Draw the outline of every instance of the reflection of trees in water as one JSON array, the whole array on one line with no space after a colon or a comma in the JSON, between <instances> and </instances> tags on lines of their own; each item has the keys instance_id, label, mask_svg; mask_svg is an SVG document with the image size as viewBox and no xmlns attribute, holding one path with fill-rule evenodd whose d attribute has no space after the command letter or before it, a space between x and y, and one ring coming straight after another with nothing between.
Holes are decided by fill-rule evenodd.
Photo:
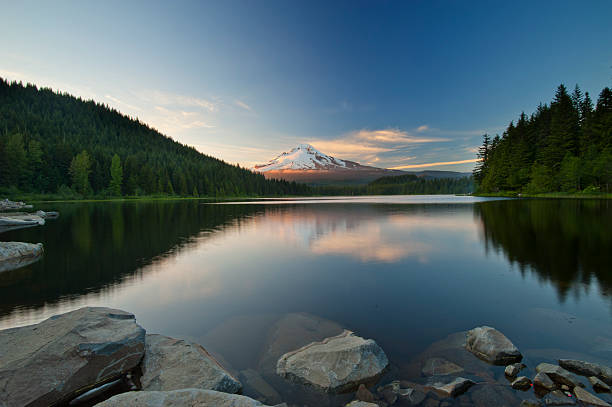
<instances>
[{"instance_id":1,"label":"reflection of trees in water","mask_svg":"<svg viewBox=\"0 0 612 407\"><path fill-rule=\"evenodd\" d=\"M101 203L54 205L61 213L60 218L48 221L45 226L4 233L0 237L7 241L43 242L45 246L45 256L40 262L11 272L0 273L0 315L6 315L16 307L32 307L54 302L64 297L100 291L134 274L145 265L151 263L154 258L177 250L203 231L217 230L228 225L240 225L241 219L261 213L261 208L254 205L204 205L196 201L160 202L141 203Z\"/></svg>"},{"instance_id":2,"label":"reflection of trees in water","mask_svg":"<svg viewBox=\"0 0 612 407\"><path fill-rule=\"evenodd\" d=\"M598 281L603 295L609 295L612 287L612 200L596 200L552 199L550 200L523 200L484 202L475 205L475 215L482 221L484 240L488 251L491 247L498 251L502 250L506 257L513 263L518 265L522 272L527 269L532 269L543 281L550 281L555 285L562 300L566 298L569 291L579 294L583 283L587 288L594 277Z\"/></svg>"}]
</instances>

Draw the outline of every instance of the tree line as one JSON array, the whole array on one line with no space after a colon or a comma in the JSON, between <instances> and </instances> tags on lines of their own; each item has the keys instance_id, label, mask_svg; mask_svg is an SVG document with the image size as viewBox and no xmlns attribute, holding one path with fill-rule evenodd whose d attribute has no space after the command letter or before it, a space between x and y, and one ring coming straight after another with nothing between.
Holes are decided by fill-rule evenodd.
<instances>
[{"instance_id":1,"label":"tree line","mask_svg":"<svg viewBox=\"0 0 612 407\"><path fill-rule=\"evenodd\" d=\"M510 191L532 194L552 192L612 192L612 92L609 87L603 89L594 105L588 92L583 93L577 84L571 95L562 83L558 88L551 104L540 104L531 117L522 112L516 123L511 122L503 134L492 138L485 134L477 155L479 162L473 173L478 192L501 192Z\"/></svg>"},{"instance_id":2,"label":"tree line","mask_svg":"<svg viewBox=\"0 0 612 407\"><path fill-rule=\"evenodd\" d=\"M411 174L391 176L385 176L372 181L366 185L357 186L353 185L347 186L324 186L314 187L315 191L322 195L344 195L348 196L355 195L415 195L420 194L424 195L437 194L466 194L474 192L474 183L472 177L452 178L436 178L422 177Z\"/></svg>"},{"instance_id":3,"label":"tree line","mask_svg":"<svg viewBox=\"0 0 612 407\"><path fill-rule=\"evenodd\" d=\"M136 119L124 115L105 105L32 85L6 81L0 77L0 191L10 192L54 193L62 195L93 196L151 195L218 196L304 195L311 192L307 186L293 182L266 179L261 175L203 154L192 148L175 141Z\"/></svg>"}]
</instances>

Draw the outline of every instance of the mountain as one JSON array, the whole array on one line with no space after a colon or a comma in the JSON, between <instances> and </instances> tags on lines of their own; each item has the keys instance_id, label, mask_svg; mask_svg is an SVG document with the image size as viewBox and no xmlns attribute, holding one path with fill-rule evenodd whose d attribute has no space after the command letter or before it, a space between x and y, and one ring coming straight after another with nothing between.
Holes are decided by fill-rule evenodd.
<instances>
[{"instance_id":1,"label":"mountain","mask_svg":"<svg viewBox=\"0 0 612 407\"><path fill-rule=\"evenodd\" d=\"M325 154L308 144L301 144L287 152L283 153L267 163L253 166L253 171L262 173L267 179L280 179L316 185L325 185L334 184L338 185L351 184L365 184L382 177L411 174L428 179L451 178L462 178L472 174L448 171L427 171L411 172L381 168L363 165L353 161L339 159Z\"/></svg>"},{"instance_id":2,"label":"mountain","mask_svg":"<svg viewBox=\"0 0 612 407\"><path fill-rule=\"evenodd\" d=\"M262 175L224 162L173 140L138 120L124 115L107 106L29 84L25 85L0 79L0 194L21 192L56 193L67 196L76 192L81 196L109 196L150 194L208 196L221 196L294 195L311 193L308 187L281 181L266 180Z\"/></svg>"}]
</instances>

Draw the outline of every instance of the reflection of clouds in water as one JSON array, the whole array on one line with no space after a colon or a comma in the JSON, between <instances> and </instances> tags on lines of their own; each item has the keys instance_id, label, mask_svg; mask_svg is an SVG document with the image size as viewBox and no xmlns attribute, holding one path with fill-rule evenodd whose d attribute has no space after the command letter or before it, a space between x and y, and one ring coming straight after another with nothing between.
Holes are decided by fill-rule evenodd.
<instances>
[{"instance_id":1,"label":"reflection of clouds in water","mask_svg":"<svg viewBox=\"0 0 612 407\"><path fill-rule=\"evenodd\" d=\"M225 230L230 234L237 232L258 241L266 240L272 245L289 245L307 250L316 255L346 255L364 262L370 261L395 262L405 258L412 257L423 263L428 261L428 257L433 251L441 249L437 243L430 238L428 232L444 230L457 235L458 239L478 240L477 234L473 219L469 216L448 215L442 212L426 213L417 211L405 213L391 212L369 208L347 211L342 208L319 207L315 209L302 207L268 209L264 216L252 218L238 231Z\"/></svg>"},{"instance_id":2,"label":"reflection of clouds in water","mask_svg":"<svg viewBox=\"0 0 612 407\"><path fill-rule=\"evenodd\" d=\"M406 241L401 243L392 241L388 235L383 232L381 226L373 221L367 221L355 229L349 230L335 231L312 242L310 249L315 254L339 254L348 255L364 262L372 261L391 262L396 262L407 257L416 257L422 262L427 262L426 254L432 251L433 248L429 245L422 242L414 241Z\"/></svg>"}]
</instances>

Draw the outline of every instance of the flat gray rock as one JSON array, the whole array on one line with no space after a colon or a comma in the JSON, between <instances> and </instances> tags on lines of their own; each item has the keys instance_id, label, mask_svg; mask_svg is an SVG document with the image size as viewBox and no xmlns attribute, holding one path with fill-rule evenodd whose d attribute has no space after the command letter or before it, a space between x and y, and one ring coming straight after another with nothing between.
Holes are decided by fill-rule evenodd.
<instances>
[{"instance_id":1,"label":"flat gray rock","mask_svg":"<svg viewBox=\"0 0 612 407\"><path fill-rule=\"evenodd\" d=\"M473 329L467 332L466 339L466 349L478 357L490 363L497 365L506 365L522 361L522 356L517 347L505 336L500 332L494 328L486 326L481 326Z\"/></svg>"},{"instance_id":2,"label":"flat gray rock","mask_svg":"<svg viewBox=\"0 0 612 407\"><path fill-rule=\"evenodd\" d=\"M579 387L574 388L574 392L576 399L586 406L607 407L612 407L608 403L602 400L594 395Z\"/></svg>"},{"instance_id":3,"label":"flat gray rock","mask_svg":"<svg viewBox=\"0 0 612 407\"><path fill-rule=\"evenodd\" d=\"M54 316L38 324L0 331L0 398L6 407L35 406L47 406L70 399L76 395L106 381L119 376L137 366L143 357L144 352L145 330L137 324L133 314L116 309L86 307L78 310Z\"/></svg>"},{"instance_id":4,"label":"flat gray rock","mask_svg":"<svg viewBox=\"0 0 612 407\"><path fill-rule=\"evenodd\" d=\"M42 256L44 251L42 243L32 244L33 243L15 242L0 242L0 272L12 270L23 267L39 260Z\"/></svg>"},{"instance_id":5,"label":"flat gray rock","mask_svg":"<svg viewBox=\"0 0 612 407\"><path fill-rule=\"evenodd\" d=\"M115 396L103 402L96 405L96 407L180 407L186 406L193 407L268 407L255 400L245 396L201 389L182 389L170 391L142 391L123 393Z\"/></svg>"},{"instance_id":6,"label":"flat gray rock","mask_svg":"<svg viewBox=\"0 0 612 407\"><path fill-rule=\"evenodd\" d=\"M575 387L580 386L580 382L569 372L563 368L559 366L554 365L547 363L540 363L536 368L536 372L546 374L552 381L560 385L567 385L571 390Z\"/></svg>"},{"instance_id":7,"label":"flat gray rock","mask_svg":"<svg viewBox=\"0 0 612 407\"><path fill-rule=\"evenodd\" d=\"M238 393L242 387L241 383L222 367L216 359L199 344L155 334L146 335L146 349L144 358L141 366L143 374L141 380L143 390L158 390L165 391L191 388L213 390L229 393Z\"/></svg>"},{"instance_id":8,"label":"flat gray rock","mask_svg":"<svg viewBox=\"0 0 612 407\"><path fill-rule=\"evenodd\" d=\"M542 372L538 372L540 373L537 373L533 380L534 385L543 389L550 391L554 390L558 387L556 385L548 375Z\"/></svg>"},{"instance_id":9,"label":"flat gray rock","mask_svg":"<svg viewBox=\"0 0 612 407\"><path fill-rule=\"evenodd\" d=\"M598 377L592 376L588 378L588 379L591 384L592 385L594 390L598 392L609 392L611 391L610 386L609 386L600 379Z\"/></svg>"},{"instance_id":10,"label":"flat gray rock","mask_svg":"<svg viewBox=\"0 0 612 407\"><path fill-rule=\"evenodd\" d=\"M468 390L471 386L475 384L473 381L462 377L458 377L449 383L445 384L434 384L431 388L441 395L448 397L455 397L463 393Z\"/></svg>"},{"instance_id":11,"label":"flat gray rock","mask_svg":"<svg viewBox=\"0 0 612 407\"><path fill-rule=\"evenodd\" d=\"M593 376L597 377L609 385L612 385L612 368L604 365L577 360L569 359L559 359L559 365L567 370L583 376Z\"/></svg>"},{"instance_id":12,"label":"flat gray rock","mask_svg":"<svg viewBox=\"0 0 612 407\"><path fill-rule=\"evenodd\" d=\"M576 401L574 397L569 397L559 390L556 390L549 393L541 399L546 406L560 406L577 405Z\"/></svg>"},{"instance_id":13,"label":"flat gray rock","mask_svg":"<svg viewBox=\"0 0 612 407\"><path fill-rule=\"evenodd\" d=\"M371 339L366 339L356 336L351 331L344 331L341 335L327 338L320 342L314 342L296 350L283 355L277 362L277 374L283 377L296 382L311 385L328 392L338 392L350 390L379 376L388 367L388 360L383 350Z\"/></svg>"},{"instance_id":14,"label":"flat gray rock","mask_svg":"<svg viewBox=\"0 0 612 407\"><path fill-rule=\"evenodd\" d=\"M505 368L504 372L506 376L511 377L516 377L521 370L526 366L520 363L515 363L510 365L509 365Z\"/></svg>"}]
</instances>

